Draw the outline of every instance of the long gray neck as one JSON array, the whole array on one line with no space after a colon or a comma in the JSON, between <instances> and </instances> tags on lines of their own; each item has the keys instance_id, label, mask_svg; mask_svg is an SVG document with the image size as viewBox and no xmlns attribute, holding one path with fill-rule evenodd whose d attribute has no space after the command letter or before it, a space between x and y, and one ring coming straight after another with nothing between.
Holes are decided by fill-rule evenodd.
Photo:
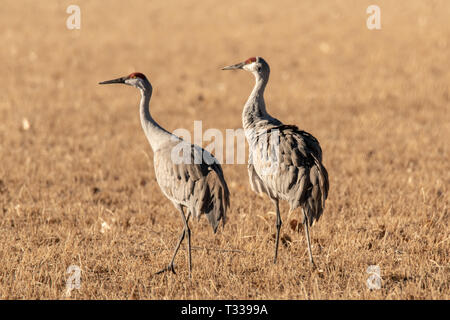
<instances>
[{"instance_id":1,"label":"long gray neck","mask_svg":"<svg viewBox=\"0 0 450 320\"><path fill-rule=\"evenodd\" d=\"M270 117L267 112L264 100L264 92L268 79L263 79L259 74L255 73L256 82L254 87L244 107L243 114L242 113L243 126L245 130L253 128L262 120L268 120L273 117Z\"/></svg>"},{"instance_id":2,"label":"long gray neck","mask_svg":"<svg viewBox=\"0 0 450 320\"><path fill-rule=\"evenodd\" d=\"M150 113L149 104L151 98L152 92L152 87L148 86L147 88L140 88L141 95L140 108L140 114L141 124L145 134L154 152L158 150L164 143L170 141L172 134L167 131L160 126L152 117Z\"/></svg>"}]
</instances>

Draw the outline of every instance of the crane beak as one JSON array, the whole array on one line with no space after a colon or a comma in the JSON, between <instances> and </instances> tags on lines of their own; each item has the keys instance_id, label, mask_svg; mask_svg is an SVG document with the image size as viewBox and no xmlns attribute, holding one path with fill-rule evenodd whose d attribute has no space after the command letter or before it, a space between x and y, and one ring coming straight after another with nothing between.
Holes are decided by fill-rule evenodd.
<instances>
[{"instance_id":1,"label":"crane beak","mask_svg":"<svg viewBox=\"0 0 450 320\"><path fill-rule=\"evenodd\" d=\"M126 77L123 77L119 78L111 80L100 82L98 83L101 84L106 84L121 83L125 83L125 80L128 78Z\"/></svg>"},{"instance_id":2,"label":"crane beak","mask_svg":"<svg viewBox=\"0 0 450 320\"><path fill-rule=\"evenodd\" d=\"M234 65L227 66L222 68L222 70L229 70L242 69L245 64L246 63L242 62Z\"/></svg>"}]
</instances>

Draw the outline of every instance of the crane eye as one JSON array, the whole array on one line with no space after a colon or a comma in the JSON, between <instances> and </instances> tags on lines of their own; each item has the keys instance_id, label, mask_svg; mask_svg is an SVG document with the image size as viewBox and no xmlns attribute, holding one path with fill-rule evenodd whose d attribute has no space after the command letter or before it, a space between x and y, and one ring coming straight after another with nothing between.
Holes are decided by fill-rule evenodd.
<instances>
[{"instance_id":1,"label":"crane eye","mask_svg":"<svg viewBox=\"0 0 450 320\"><path fill-rule=\"evenodd\" d=\"M258 70L259 73L262 69L261 66L258 66L257 70Z\"/></svg>"}]
</instances>

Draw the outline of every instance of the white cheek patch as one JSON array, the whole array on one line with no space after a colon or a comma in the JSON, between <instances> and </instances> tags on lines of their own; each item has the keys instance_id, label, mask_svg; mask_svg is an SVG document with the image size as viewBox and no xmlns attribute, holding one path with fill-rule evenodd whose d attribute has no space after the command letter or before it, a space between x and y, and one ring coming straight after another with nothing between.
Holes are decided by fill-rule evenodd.
<instances>
[{"instance_id":1,"label":"white cheek patch","mask_svg":"<svg viewBox=\"0 0 450 320\"><path fill-rule=\"evenodd\" d=\"M126 83L129 85L133 86L137 86L138 81L137 78L133 78L135 79L130 79L126 80Z\"/></svg>"},{"instance_id":2,"label":"white cheek patch","mask_svg":"<svg viewBox=\"0 0 450 320\"><path fill-rule=\"evenodd\" d=\"M256 62L251 62L253 63L247 64L242 68L248 71L251 71L252 72L256 70Z\"/></svg>"}]
</instances>

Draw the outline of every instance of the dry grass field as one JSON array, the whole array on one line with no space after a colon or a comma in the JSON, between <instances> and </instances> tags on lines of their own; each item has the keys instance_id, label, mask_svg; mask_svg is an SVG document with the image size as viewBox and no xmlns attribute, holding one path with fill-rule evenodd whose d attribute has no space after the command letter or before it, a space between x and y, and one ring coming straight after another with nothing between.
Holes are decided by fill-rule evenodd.
<instances>
[{"instance_id":1,"label":"dry grass field","mask_svg":"<svg viewBox=\"0 0 450 320\"><path fill-rule=\"evenodd\" d=\"M450 299L449 189L450 185L450 41L450 1L385 1L381 0L311 1L118 1L3 0L0 15L1 67L0 94L0 299L441 299ZM193 247L193 279L189 281L185 245L176 259L177 274L152 275L168 263L182 226L178 213L157 187L153 167L153 154L141 129L138 110L139 94L135 88L123 86L100 86L96 83L138 71L145 73L155 87L150 110L157 121L170 131L183 127L193 132L194 120L203 120L203 129L240 129L242 108L255 81L249 73L219 70L223 67L256 55L264 57L271 65L271 76L265 97L269 113L286 123L297 125L320 139L330 179L330 193L322 219L311 228L314 257L322 272L311 271L304 234L290 228L291 221L299 218L299 212L288 213L287 203L282 204L283 229L278 264L272 264L276 218L270 201L251 192L245 164L222 166L232 195L228 223L214 235L206 219L191 222ZM69 265L81 267L81 290L74 289L70 297L64 295ZM366 29L366 8L373 3L381 7L381 30ZM66 29L67 5L75 3L81 7L81 30ZM368 266L379 265L383 284L379 290L367 289Z\"/></svg>"}]
</instances>

